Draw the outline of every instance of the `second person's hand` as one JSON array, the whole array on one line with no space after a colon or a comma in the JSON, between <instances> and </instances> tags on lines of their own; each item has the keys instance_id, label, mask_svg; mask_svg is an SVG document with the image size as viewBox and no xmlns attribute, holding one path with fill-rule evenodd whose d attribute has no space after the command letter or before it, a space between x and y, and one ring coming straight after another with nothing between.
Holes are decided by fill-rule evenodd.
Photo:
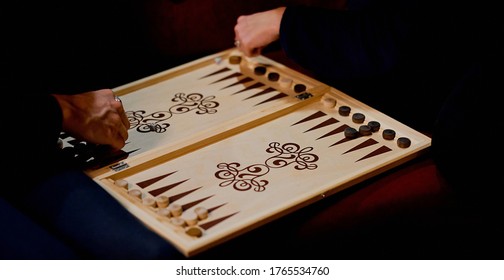
<instances>
[{"instance_id":1,"label":"second person's hand","mask_svg":"<svg viewBox=\"0 0 504 280\"><path fill-rule=\"evenodd\" d=\"M268 11L247 15L238 16L237 23L234 28L235 36L235 46L246 56L255 56L260 55L263 48L275 41L279 39L280 23L286 7L280 7Z\"/></svg>"}]
</instances>

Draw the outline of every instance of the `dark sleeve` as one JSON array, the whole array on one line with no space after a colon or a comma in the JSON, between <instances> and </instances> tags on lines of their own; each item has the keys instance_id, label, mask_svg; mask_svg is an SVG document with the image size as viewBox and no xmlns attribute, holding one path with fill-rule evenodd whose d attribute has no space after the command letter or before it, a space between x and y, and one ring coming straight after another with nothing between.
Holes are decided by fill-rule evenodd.
<instances>
[{"instance_id":1,"label":"dark sleeve","mask_svg":"<svg viewBox=\"0 0 504 280\"><path fill-rule=\"evenodd\" d=\"M356 9L340 10L333 10L310 7L288 7L285 11L280 27L280 43L287 56L314 75L317 79L346 93L374 108L415 128L423 130L429 130L443 101L448 87L456 75L460 64L465 63L469 58L469 52L465 52L467 42L462 35L466 35L466 29L460 27L455 33L452 20L461 8L458 2L452 5L453 0L446 0L439 2L434 9L428 2L415 0L363 0L369 3ZM402 106L397 106L397 102L387 101L400 101ZM430 101L418 106L424 100Z\"/></svg>"},{"instance_id":2,"label":"dark sleeve","mask_svg":"<svg viewBox=\"0 0 504 280\"><path fill-rule=\"evenodd\" d=\"M51 89L43 85L52 71L36 58L44 54L29 50L29 46L33 46L22 40L17 40L18 36L12 36L3 45L6 49L6 55L2 61L6 73L1 77L0 92L2 98L6 119L9 124L5 130L9 136L9 141L16 144L16 160L23 160L47 153L50 147L55 146L62 127L62 111L56 99L51 94Z\"/></svg>"},{"instance_id":3,"label":"dark sleeve","mask_svg":"<svg viewBox=\"0 0 504 280\"><path fill-rule=\"evenodd\" d=\"M56 99L51 95L34 95L29 97L33 100L28 104L33 115L33 126L35 129L35 135L45 147L50 147L56 145L59 134L62 128L62 112Z\"/></svg>"},{"instance_id":4,"label":"dark sleeve","mask_svg":"<svg viewBox=\"0 0 504 280\"><path fill-rule=\"evenodd\" d=\"M62 113L57 101L53 96L44 94L27 93L22 83L15 87L11 87L5 92L6 87L2 87L2 92L5 93L3 103L8 110L4 110L6 123L4 130L5 152L6 174L18 179L18 183L13 185L0 188L0 196L22 197L23 191L50 175L56 170L62 166L62 154L58 144L58 140L62 125ZM24 83L30 83L29 79Z\"/></svg>"},{"instance_id":5,"label":"dark sleeve","mask_svg":"<svg viewBox=\"0 0 504 280\"><path fill-rule=\"evenodd\" d=\"M287 55L296 62L323 78L342 79L375 75L388 71L396 65L401 55L400 51L403 45L408 43L408 38L411 27L408 19L411 8L404 6L398 6L388 9L388 5L353 11L344 10L333 10L310 7L293 6L287 8L283 16L280 28L280 42Z\"/></svg>"},{"instance_id":6,"label":"dark sleeve","mask_svg":"<svg viewBox=\"0 0 504 280\"><path fill-rule=\"evenodd\" d=\"M62 128L62 112L57 101L52 95L44 94L26 94L11 101L12 111L11 115L13 120L11 128L11 140L19 147L16 151L16 160L22 162L22 164L27 164L31 162L37 165L42 162L48 163L47 159L54 160L53 154L58 150L58 140L60 132Z\"/></svg>"}]
</instances>

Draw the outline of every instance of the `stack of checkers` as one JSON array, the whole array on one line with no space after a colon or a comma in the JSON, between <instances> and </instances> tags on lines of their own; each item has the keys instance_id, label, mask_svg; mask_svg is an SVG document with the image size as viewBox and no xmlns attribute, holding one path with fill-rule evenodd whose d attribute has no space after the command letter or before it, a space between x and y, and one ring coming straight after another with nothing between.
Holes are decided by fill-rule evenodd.
<instances>
[{"instance_id":1,"label":"stack of checkers","mask_svg":"<svg viewBox=\"0 0 504 280\"><path fill-rule=\"evenodd\" d=\"M150 210L156 212L158 216L169 221L173 225L178 228L184 229L186 234L193 237L201 237L203 234L203 229L198 226L199 221L207 219L209 214L208 210L203 207L197 207L192 211L184 211L183 207L179 204L171 203L169 197L162 195L155 198L143 194L141 190L132 188L130 190L128 181L121 179L113 181L115 185L120 188L126 190L128 195L138 201Z\"/></svg>"},{"instance_id":2,"label":"stack of checkers","mask_svg":"<svg viewBox=\"0 0 504 280\"><path fill-rule=\"evenodd\" d=\"M345 137L349 139L354 139L363 136L369 136L376 132L380 131L381 125L378 121L369 121L366 125L364 123L366 116L362 113L357 112L357 113L352 114L352 122L357 124L361 124L358 129L353 127L349 127L345 128L344 133ZM336 107L337 102L333 97L324 96L320 101L327 107ZM401 148L408 148L411 144L411 140L406 137L399 137L397 140L397 146ZM387 140L391 140L395 139L396 135L395 131L391 129L384 129L382 133L383 139ZM351 110L350 106L343 105L338 108L338 114L345 117L350 116Z\"/></svg>"}]
</instances>

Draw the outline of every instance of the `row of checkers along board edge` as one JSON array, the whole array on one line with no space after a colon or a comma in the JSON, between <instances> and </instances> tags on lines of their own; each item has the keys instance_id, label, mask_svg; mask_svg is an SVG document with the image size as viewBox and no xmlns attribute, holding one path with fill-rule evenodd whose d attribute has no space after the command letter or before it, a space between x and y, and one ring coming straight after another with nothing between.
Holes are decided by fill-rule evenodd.
<instances>
[{"instance_id":1,"label":"row of checkers along board edge","mask_svg":"<svg viewBox=\"0 0 504 280\"><path fill-rule=\"evenodd\" d=\"M104 148L80 142L62 134L62 148L82 160L86 173L147 226L174 245L180 252L189 257L221 243L416 157L430 146L430 138L335 89L263 56L251 58L245 57L234 48L162 72L114 89L121 98L131 124L128 141L120 153L107 153Z\"/></svg>"}]
</instances>

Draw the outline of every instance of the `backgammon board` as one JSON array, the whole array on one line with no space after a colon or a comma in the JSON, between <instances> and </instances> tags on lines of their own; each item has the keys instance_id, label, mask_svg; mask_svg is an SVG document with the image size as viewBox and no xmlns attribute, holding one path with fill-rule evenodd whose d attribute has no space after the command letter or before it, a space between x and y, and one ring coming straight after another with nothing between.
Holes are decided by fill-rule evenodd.
<instances>
[{"instance_id":1,"label":"backgammon board","mask_svg":"<svg viewBox=\"0 0 504 280\"><path fill-rule=\"evenodd\" d=\"M245 58L235 49L229 49L114 89L121 99L131 125L128 140L121 157L87 169L86 173L147 226L174 245L180 252L189 257L380 173L417 156L431 145L430 138L345 94L340 91L263 56Z\"/></svg>"}]
</instances>

